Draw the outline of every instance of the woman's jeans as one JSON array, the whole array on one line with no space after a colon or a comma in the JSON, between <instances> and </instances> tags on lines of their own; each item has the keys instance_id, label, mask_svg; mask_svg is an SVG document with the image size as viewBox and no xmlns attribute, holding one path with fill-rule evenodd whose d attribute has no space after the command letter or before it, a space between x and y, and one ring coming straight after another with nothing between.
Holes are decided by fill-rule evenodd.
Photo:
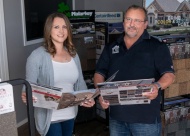
<instances>
[{"instance_id":1,"label":"woman's jeans","mask_svg":"<svg viewBox=\"0 0 190 136\"><path fill-rule=\"evenodd\" d=\"M64 122L53 123L51 124L47 134L46 136L72 136L74 125L74 119L70 119L72 120L62 121Z\"/></svg>"},{"instance_id":2,"label":"woman's jeans","mask_svg":"<svg viewBox=\"0 0 190 136\"><path fill-rule=\"evenodd\" d=\"M127 123L123 121L119 121L111 119L109 121L110 136L161 136L161 123L158 123L156 119L155 124L149 124L133 123Z\"/></svg>"}]
</instances>

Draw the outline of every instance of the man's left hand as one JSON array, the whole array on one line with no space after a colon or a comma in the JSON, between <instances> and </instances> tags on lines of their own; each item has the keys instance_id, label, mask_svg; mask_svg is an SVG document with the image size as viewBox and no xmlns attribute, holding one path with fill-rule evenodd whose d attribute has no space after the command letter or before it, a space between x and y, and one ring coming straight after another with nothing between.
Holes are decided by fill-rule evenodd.
<instances>
[{"instance_id":1,"label":"man's left hand","mask_svg":"<svg viewBox=\"0 0 190 136\"><path fill-rule=\"evenodd\" d=\"M153 86L153 88L151 92L145 92L141 94L151 100L155 99L158 95L158 89L156 85L152 84L151 86Z\"/></svg>"}]
</instances>

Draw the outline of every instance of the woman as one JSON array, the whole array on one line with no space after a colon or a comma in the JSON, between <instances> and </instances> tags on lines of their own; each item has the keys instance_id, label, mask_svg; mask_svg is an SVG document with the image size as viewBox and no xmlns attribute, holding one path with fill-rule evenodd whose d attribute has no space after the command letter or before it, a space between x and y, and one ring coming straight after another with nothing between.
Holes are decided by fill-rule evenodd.
<instances>
[{"instance_id":1,"label":"woman","mask_svg":"<svg viewBox=\"0 0 190 136\"><path fill-rule=\"evenodd\" d=\"M83 78L80 62L79 58L77 54L74 46L72 42L72 32L70 23L68 19L64 14L60 13L53 13L48 16L45 23L44 30L44 45L38 48L31 53L27 60L26 69L26 79L30 82L39 84L44 85L53 86L63 88L63 92L70 92L87 89L86 85ZM34 111L35 120L36 124L36 127L40 135L55 136L71 136L73 130L74 124L74 120L76 116L77 112L77 107L71 107L59 110L52 110L40 108L36 107ZM94 100L80 104L86 107L92 107L94 104ZM22 94L22 99L26 104L26 95L24 91Z\"/></svg>"}]
</instances>

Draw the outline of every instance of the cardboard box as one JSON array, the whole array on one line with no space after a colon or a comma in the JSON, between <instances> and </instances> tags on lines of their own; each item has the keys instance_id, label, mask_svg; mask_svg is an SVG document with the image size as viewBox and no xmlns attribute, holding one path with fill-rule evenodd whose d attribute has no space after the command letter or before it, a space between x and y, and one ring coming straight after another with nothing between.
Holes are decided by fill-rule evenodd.
<instances>
[{"instance_id":1,"label":"cardboard box","mask_svg":"<svg viewBox=\"0 0 190 136\"><path fill-rule=\"evenodd\" d=\"M175 78L175 83L179 83L189 81L189 71L185 69L181 69L176 71L175 70L176 80Z\"/></svg>"},{"instance_id":2,"label":"cardboard box","mask_svg":"<svg viewBox=\"0 0 190 136\"><path fill-rule=\"evenodd\" d=\"M187 94L188 90L187 87L188 89L188 83L189 81L186 82L180 83L179 84L179 94L177 95L183 95Z\"/></svg>"},{"instance_id":3,"label":"cardboard box","mask_svg":"<svg viewBox=\"0 0 190 136\"><path fill-rule=\"evenodd\" d=\"M190 59L185 59L185 67L186 69L190 69Z\"/></svg>"},{"instance_id":4,"label":"cardboard box","mask_svg":"<svg viewBox=\"0 0 190 136\"><path fill-rule=\"evenodd\" d=\"M185 69L186 67L186 59L180 59L178 60L173 60L173 64L175 72L177 70Z\"/></svg>"},{"instance_id":5,"label":"cardboard box","mask_svg":"<svg viewBox=\"0 0 190 136\"><path fill-rule=\"evenodd\" d=\"M171 84L164 92L164 97L167 98L178 96L179 96L179 84L175 83L176 84Z\"/></svg>"}]
</instances>

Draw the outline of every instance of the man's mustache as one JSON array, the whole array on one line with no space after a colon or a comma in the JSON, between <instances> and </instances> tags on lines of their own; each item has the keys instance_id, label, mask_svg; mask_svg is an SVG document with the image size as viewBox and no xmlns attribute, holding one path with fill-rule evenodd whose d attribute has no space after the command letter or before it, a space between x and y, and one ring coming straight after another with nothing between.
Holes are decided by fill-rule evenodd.
<instances>
[{"instance_id":1,"label":"man's mustache","mask_svg":"<svg viewBox=\"0 0 190 136\"><path fill-rule=\"evenodd\" d=\"M132 26L127 28L130 29L135 29L136 31L136 27Z\"/></svg>"}]
</instances>

